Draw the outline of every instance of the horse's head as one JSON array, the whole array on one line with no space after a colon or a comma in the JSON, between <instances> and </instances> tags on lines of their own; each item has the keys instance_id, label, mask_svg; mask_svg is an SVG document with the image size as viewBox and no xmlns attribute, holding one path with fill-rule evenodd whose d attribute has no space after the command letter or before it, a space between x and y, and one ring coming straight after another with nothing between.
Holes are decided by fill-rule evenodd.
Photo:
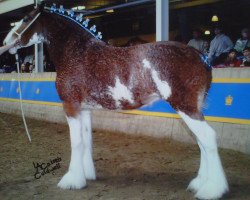
<instances>
[{"instance_id":1,"label":"horse's head","mask_svg":"<svg viewBox=\"0 0 250 200\"><path fill-rule=\"evenodd\" d=\"M40 43L44 41L44 39L42 27L42 23L40 19L40 14L41 16L42 10L40 6L39 8L35 9L27 15L13 27L11 31L9 32L4 40L3 44L6 45L10 44L16 41L16 40L20 40L19 45L17 45L9 50L10 54L15 54L17 50L21 48L30 46L34 44Z\"/></svg>"}]
</instances>

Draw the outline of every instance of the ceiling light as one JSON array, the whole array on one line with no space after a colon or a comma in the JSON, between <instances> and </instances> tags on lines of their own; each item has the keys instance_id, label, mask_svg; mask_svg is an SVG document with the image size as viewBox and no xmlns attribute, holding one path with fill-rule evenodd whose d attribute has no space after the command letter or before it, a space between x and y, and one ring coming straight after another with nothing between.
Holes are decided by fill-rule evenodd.
<instances>
[{"instance_id":1,"label":"ceiling light","mask_svg":"<svg viewBox=\"0 0 250 200\"><path fill-rule=\"evenodd\" d=\"M210 31L208 30L207 30L203 33L206 35L210 35Z\"/></svg>"},{"instance_id":2,"label":"ceiling light","mask_svg":"<svg viewBox=\"0 0 250 200\"><path fill-rule=\"evenodd\" d=\"M218 22L219 20L219 19L217 15L213 15L211 21L214 22Z\"/></svg>"},{"instance_id":3,"label":"ceiling light","mask_svg":"<svg viewBox=\"0 0 250 200\"><path fill-rule=\"evenodd\" d=\"M71 9L76 10L83 10L87 7L83 6L76 6L78 7L74 7Z\"/></svg>"},{"instance_id":4,"label":"ceiling light","mask_svg":"<svg viewBox=\"0 0 250 200\"><path fill-rule=\"evenodd\" d=\"M113 13L115 11L112 9L108 10L105 11L108 13Z\"/></svg>"}]
</instances>

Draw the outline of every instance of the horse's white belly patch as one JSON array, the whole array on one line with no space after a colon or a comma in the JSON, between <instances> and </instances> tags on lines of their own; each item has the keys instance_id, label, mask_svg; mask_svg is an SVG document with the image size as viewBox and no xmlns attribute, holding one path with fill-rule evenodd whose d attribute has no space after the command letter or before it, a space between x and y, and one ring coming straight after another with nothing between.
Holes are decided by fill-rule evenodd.
<instances>
[{"instance_id":1,"label":"horse's white belly patch","mask_svg":"<svg viewBox=\"0 0 250 200\"><path fill-rule=\"evenodd\" d=\"M113 98L115 100L117 108L118 107L120 106L120 101L122 100L126 100L130 102L131 103L133 103L134 102L132 92L128 89L129 88L121 83L119 78L117 76L115 79L115 86L113 87L110 86L108 87L109 93Z\"/></svg>"},{"instance_id":2,"label":"horse's white belly patch","mask_svg":"<svg viewBox=\"0 0 250 200\"><path fill-rule=\"evenodd\" d=\"M94 102L90 102L89 101L85 102L82 102L81 104L81 108L84 109L88 110L89 109L102 109L103 107L99 104Z\"/></svg>"},{"instance_id":3,"label":"horse's white belly patch","mask_svg":"<svg viewBox=\"0 0 250 200\"><path fill-rule=\"evenodd\" d=\"M149 69L151 72L151 76L159 92L165 100L166 99L170 97L168 96L170 96L172 92L171 93L171 88L167 82L160 79L159 73L154 69L152 67L150 63L147 59L143 59L143 66L145 69Z\"/></svg>"}]
</instances>

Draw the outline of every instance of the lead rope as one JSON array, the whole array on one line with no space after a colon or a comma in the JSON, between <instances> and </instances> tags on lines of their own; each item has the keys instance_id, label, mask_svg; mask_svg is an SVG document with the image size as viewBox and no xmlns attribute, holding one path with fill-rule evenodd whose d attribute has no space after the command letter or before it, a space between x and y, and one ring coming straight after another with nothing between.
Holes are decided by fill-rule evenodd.
<instances>
[{"instance_id":1,"label":"lead rope","mask_svg":"<svg viewBox=\"0 0 250 200\"><path fill-rule=\"evenodd\" d=\"M17 52L15 55L17 67L18 76L18 80L19 94L20 105L22 116L23 121L25 128L27 136L30 142L31 142L31 138L27 125L25 117L23 108L22 93L20 81L20 75L19 62L19 58Z\"/></svg>"}]
</instances>

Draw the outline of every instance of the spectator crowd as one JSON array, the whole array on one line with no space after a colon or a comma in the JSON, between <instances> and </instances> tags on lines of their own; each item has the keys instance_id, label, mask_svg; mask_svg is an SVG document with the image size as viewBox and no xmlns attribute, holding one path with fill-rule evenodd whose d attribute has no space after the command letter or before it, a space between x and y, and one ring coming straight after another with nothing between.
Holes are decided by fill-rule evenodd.
<instances>
[{"instance_id":1,"label":"spectator crowd","mask_svg":"<svg viewBox=\"0 0 250 200\"><path fill-rule=\"evenodd\" d=\"M198 50L207 56L209 64L215 68L222 67L250 67L250 31L246 28L242 29L241 33L241 37L237 40L235 44L232 41L223 31L222 27L218 26L213 30L215 35L211 42L206 41L201 38L201 33L198 29L193 31L193 38L187 44Z\"/></svg>"},{"instance_id":2,"label":"spectator crowd","mask_svg":"<svg viewBox=\"0 0 250 200\"><path fill-rule=\"evenodd\" d=\"M16 61L14 57L7 52L1 55L0 56L0 73L9 73L16 72L17 70L16 65ZM20 72L25 73L31 73L35 71L35 59L33 54L27 53L21 53L19 60L19 62ZM52 62L49 61L45 55L43 58L43 63L44 71L46 72L50 72L55 71L55 67Z\"/></svg>"}]
</instances>

